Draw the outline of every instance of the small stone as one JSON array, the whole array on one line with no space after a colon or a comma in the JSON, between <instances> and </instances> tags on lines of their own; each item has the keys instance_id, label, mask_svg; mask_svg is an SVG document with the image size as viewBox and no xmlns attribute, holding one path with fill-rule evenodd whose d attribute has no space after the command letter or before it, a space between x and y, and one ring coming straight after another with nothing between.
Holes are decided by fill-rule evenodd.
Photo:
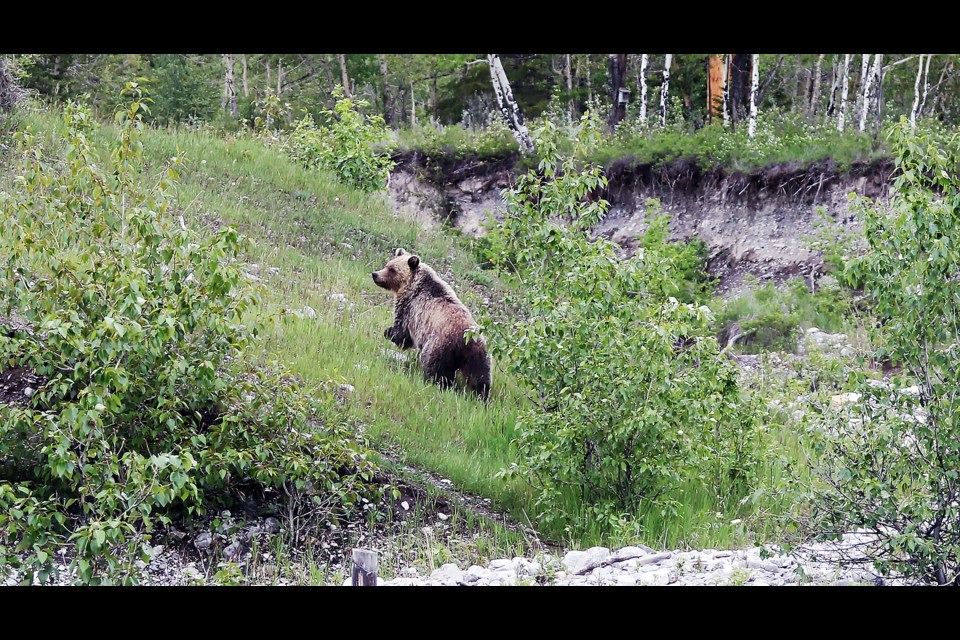
<instances>
[{"instance_id":1,"label":"small stone","mask_svg":"<svg viewBox=\"0 0 960 640\"><path fill-rule=\"evenodd\" d=\"M203 580L203 574L194 567L188 565L184 568L182 572L184 577L191 581L196 581Z\"/></svg>"},{"instance_id":2,"label":"small stone","mask_svg":"<svg viewBox=\"0 0 960 640\"><path fill-rule=\"evenodd\" d=\"M413 578L419 577L419 574L416 568L412 567L406 567L400 570L400 575L404 577Z\"/></svg>"},{"instance_id":3,"label":"small stone","mask_svg":"<svg viewBox=\"0 0 960 640\"><path fill-rule=\"evenodd\" d=\"M280 270L278 267L271 267L267 269L268 276L272 277L278 274L279 274Z\"/></svg>"},{"instance_id":4,"label":"small stone","mask_svg":"<svg viewBox=\"0 0 960 640\"><path fill-rule=\"evenodd\" d=\"M438 518L443 521L447 520L449 517L448 515L441 512L438 512Z\"/></svg>"},{"instance_id":5,"label":"small stone","mask_svg":"<svg viewBox=\"0 0 960 640\"><path fill-rule=\"evenodd\" d=\"M345 302L347 299L346 295L341 293L333 293L327 296L329 300L336 302Z\"/></svg>"},{"instance_id":6,"label":"small stone","mask_svg":"<svg viewBox=\"0 0 960 640\"><path fill-rule=\"evenodd\" d=\"M513 561L508 559L496 559L491 561L488 565L489 569L496 571L508 568L512 570Z\"/></svg>"},{"instance_id":7,"label":"small stone","mask_svg":"<svg viewBox=\"0 0 960 640\"><path fill-rule=\"evenodd\" d=\"M212 535L208 532L203 532L196 537L193 544L200 551L205 551L209 550L213 543Z\"/></svg>"},{"instance_id":8,"label":"small stone","mask_svg":"<svg viewBox=\"0 0 960 640\"><path fill-rule=\"evenodd\" d=\"M281 532L281 526L277 518L273 517L268 517L264 522L263 528L266 533L271 534L275 534Z\"/></svg>"},{"instance_id":9,"label":"small stone","mask_svg":"<svg viewBox=\"0 0 960 640\"><path fill-rule=\"evenodd\" d=\"M23 394L28 398L30 398L35 394L35 390L31 387L28 386L23 389Z\"/></svg>"},{"instance_id":10,"label":"small stone","mask_svg":"<svg viewBox=\"0 0 960 640\"><path fill-rule=\"evenodd\" d=\"M224 550L224 557L229 560L236 560L241 555L242 551L242 545L239 541L229 544Z\"/></svg>"},{"instance_id":11,"label":"small stone","mask_svg":"<svg viewBox=\"0 0 960 640\"><path fill-rule=\"evenodd\" d=\"M312 319L317 317L317 313L311 306L305 306L300 309L300 313L304 318Z\"/></svg>"},{"instance_id":12,"label":"small stone","mask_svg":"<svg viewBox=\"0 0 960 640\"><path fill-rule=\"evenodd\" d=\"M410 505L409 505L408 501L402 501L401 504L402 509L406 511L410 509Z\"/></svg>"},{"instance_id":13,"label":"small stone","mask_svg":"<svg viewBox=\"0 0 960 640\"><path fill-rule=\"evenodd\" d=\"M355 391L355 387L353 385L347 384L342 384L339 386L339 390L343 393L350 394L348 393L353 393Z\"/></svg>"}]
</instances>

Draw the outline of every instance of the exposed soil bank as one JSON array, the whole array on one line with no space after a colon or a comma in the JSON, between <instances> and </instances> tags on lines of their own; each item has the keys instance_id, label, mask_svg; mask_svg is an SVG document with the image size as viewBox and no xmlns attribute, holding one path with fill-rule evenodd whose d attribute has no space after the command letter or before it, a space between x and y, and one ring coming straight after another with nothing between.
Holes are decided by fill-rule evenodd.
<instances>
[{"instance_id":1,"label":"exposed soil bank","mask_svg":"<svg viewBox=\"0 0 960 640\"><path fill-rule=\"evenodd\" d=\"M806 165L779 164L748 173L715 169L703 172L695 161L682 159L659 166L624 157L605 166L608 185L602 195L611 205L607 218L594 231L620 244L628 256L636 249L636 236L645 228L649 199L659 199L663 212L669 214L672 240L702 239L710 250L709 272L720 277L720 289L730 289L746 273L778 282L794 276L811 277L822 271L822 253L810 246L825 216L845 229L858 228L861 222L847 194L854 193L871 198L886 199L894 167L892 160L858 163L841 172L832 160ZM411 152L400 155L389 189L398 214L413 217L429 227L447 222L469 235L483 235L482 223L491 211L495 216L503 210L502 190L511 186L517 173L515 157L456 160Z\"/></svg>"}]
</instances>

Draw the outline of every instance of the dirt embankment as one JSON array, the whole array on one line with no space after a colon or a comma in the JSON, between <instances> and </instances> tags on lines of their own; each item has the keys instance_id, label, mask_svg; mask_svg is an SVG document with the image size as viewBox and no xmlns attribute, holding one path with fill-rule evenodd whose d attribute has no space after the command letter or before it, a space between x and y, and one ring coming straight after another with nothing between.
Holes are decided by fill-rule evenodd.
<instances>
[{"instance_id":1,"label":"dirt embankment","mask_svg":"<svg viewBox=\"0 0 960 640\"><path fill-rule=\"evenodd\" d=\"M710 251L709 271L720 278L720 290L733 288L745 273L778 282L797 276L808 278L822 271L822 253L811 246L825 218L850 231L860 226L860 219L847 194L854 193L874 199L886 199L894 165L888 160L859 163L842 172L831 160L807 165L780 164L747 173L715 169L703 172L695 161L683 159L659 166L624 157L605 166L608 186L601 196L610 202L609 214L594 232L617 242L628 256L637 248L636 236L645 229L649 199L659 199L663 212L670 215L671 240L701 239ZM502 190L511 186L516 174L516 157L456 160L413 152L400 155L389 190L398 214L413 217L428 226L447 223L470 235L483 235L482 223L490 212L496 215L503 210Z\"/></svg>"}]
</instances>

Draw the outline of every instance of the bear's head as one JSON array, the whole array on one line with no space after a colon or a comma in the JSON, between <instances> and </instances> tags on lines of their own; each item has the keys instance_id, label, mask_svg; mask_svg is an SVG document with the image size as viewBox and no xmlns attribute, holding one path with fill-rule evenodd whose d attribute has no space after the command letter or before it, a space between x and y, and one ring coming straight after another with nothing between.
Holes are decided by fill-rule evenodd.
<instances>
[{"instance_id":1,"label":"bear's head","mask_svg":"<svg viewBox=\"0 0 960 640\"><path fill-rule=\"evenodd\" d=\"M420 258L416 255L408 253L403 248L399 248L394 251L393 258L379 271L375 271L371 273L374 284L400 295L411 282L420 265Z\"/></svg>"}]
</instances>

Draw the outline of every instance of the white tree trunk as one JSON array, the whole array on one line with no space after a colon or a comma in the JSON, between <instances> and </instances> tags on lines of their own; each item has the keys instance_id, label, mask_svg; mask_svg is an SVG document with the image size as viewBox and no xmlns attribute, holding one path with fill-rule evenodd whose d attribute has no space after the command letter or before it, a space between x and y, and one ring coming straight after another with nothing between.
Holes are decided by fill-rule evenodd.
<instances>
[{"instance_id":1,"label":"white tree trunk","mask_svg":"<svg viewBox=\"0 0 960 640\"><path fill-rule=\"evenodd\" d=\"M810 114L813 118L817 113L819 104L821 80L822 64L825 54L820 54L815 67L811 100L810 105Z\"/></svg>"},{"instance_id":2,"label":"white tree trunk","mask_svg":"<svg viewBox=\"0 0 960 640\"><path fill-rule=\"evenodd\" d=\"M411 126L416 126L416 107L413 81L411 80L410 84L411 106Z\"/></svg>"},{"instance_id":3,"label":"white tree trunk","mask_svg":"<svg viewBox=\"0 0 960 640\"><path fill-rule=\"evenodd\" d=\"M750 98L750 108L748 128L748 138L753 139L756 131L757 109L756 97L759 84L759 54L752 54L751 71L752 76Z\"/></svg>"},{"instance_id":4,"label":"white tree trunk","mask_svg":"<svg viewBox=\"0 0 960 640\"><path fill-rule=\"evenodd\" d=\"M573 98L573 78L570 54L565 54L564 61L564 77L569 98L568 103L569 119L571 123L576 119L576 111L575 102Z\"/></svg>"},{"instance_id":5,"label":"white tree trunk","mask_svg":"<svg viewBox=\"0 0 960 640\"><path fill-rule=\"evenodd\" d=\"M588 110L593 101L591 74L590 56L586 55L585 65L586 69L586 81L588 93Z\"/></svg>"},{"instance_id":6,"label":"white tree trunk","mask_svg":"<svg viewBox=\"0 0 960 640\"><path fill-rule=\"evenodd\" d=\"M729 100L729 81L730 55L726 54L724 57L722 95L722 101L723 121L724 127L728 127L730 123Z\"/></svg>"},{"instance_id":7,"label":"white tree trunk","mask_svg":"<svg viewBox=\"0 0 960 640\"><path fill-rule=\"evenodd\" d=\"M663 81L661 89L660 102L660 118L661 126L666 126L670 75L670 67L672 63L672 54L666 54L665 58L663 74Z\"/></svg>"},{"instance_id":8,"label":"white tree trunk","mask_svg":"<svg viewBox=\"0 0 960 640\"><path fill-rule=\"evenodd\" d=\"M487 55L493 86L501 113L506 121L519 145L522 152L532 152L534 147L521 113L517 104L513 97L511 89L498 55L494 54Z\"/></svg>"},{"instance_id":9,"label":"white tree trunk","mask_svg":"<svg viewBox=\"0 0 960 640\"><path fill-rule=\"evenodd\" d=\"M849 80L849 70L851 54L845 54L841 73L842 75L842 82L841 97L838 114L838 131L843 132L845 124L845 113L848 96Z\"/></svg>"},{"instance_id":10,"label":"white tree trunk","mask_svg":"<svg viewBox=\"0 0 960 640\"><path fill-rule=\"evenodd\" d=\"M222 102L222 107L229 105L229 111L232 116L236 117L238 112L237 109L236 92L234 78L234 60L232 54L223 54L223 61L225 68L225 85L224 98Z\"/></svg>"},{"instance_id":11,"label":"white tree trunk","mask_svg":"<svg viewBox=\"0 0 960 640\"><path fill-rule=\"evenodd\" d=\"M869 58L870 54L862 54L860 79L858 87L857 98L855 107L854 118L859 114L863 106L863 91L865 86L869 68Z\"/></svg>"},{"instance_id":12,"label":"white tree trunk","mask_svg":"<svg viewBox=\"0 0 960 640\"><path fill-rule=\"evenodd\" d=\"M640 86L641 97L640 114L640 121L643 125L646 123L647 113L647 88L646 75L649 59L648 54L645 53L641 55L641 61L639 74L638 78Z\"/></svg>"},{"instance_id":13,"label":"white tree trunk","mask_svg":"<svg viewBox=\"0 0 960 640\"><path fill-rule=\"evenodd\" d=\"M924 65L924 55L920 53L919 60L918 69L915 81L915 94L910 117L911 130L915 132L916 126L916 122L921 99L920 84L923 73Z\"/></svg>"},{"instance_id":14,"label":"white tree trunk","mask_svg":"<svg viewBox=\"0 0 960 640\"><path fill-rule=\"evenodd\" d=\"M282 60L278 60L277 73L276 96L279 98L282 92L283 83L284 77L284 73Z\"/></svg>"},{"instance_id":15,"label":"white tree trunk","mask_svg":"<svg viewBox=\"0 0 960 640\"><path fill-rule=\"evenodd\" d=\"M839 87L839 71L837 67L837 59L834 55L832 63L831 78L832 76L831 90L826 113L829 116L833 115L836 105L836 98Z\"/></svg>"},{"instance_id":16,"label":"white tree trunk","mask_svg":"<svg viewBox=\"0 0 960 640\"><path fill-rule=\"evenodd\" d=\"M865 131L867 118L868 113L870 109L870 101L872 84L876 72L869 72L866 77L863 85L862 102L860 113L860 118L858 130L861 132ZM875 54L873 67L877 72L879 71L877 62L881 54Z\"/></svg>"},{"instance_id":17,"label":"white tree trunk","mask_svg":"<svg viewBox=\"0 0 960 640\"><path fill-rule=\"evenodd\" d=\"M248 58L246 54L242 54L242 85L245 98L249 97L248 70Z\"/></svg>"},{"instance_id":18,"label":"white tree trunk","mask_svg":"<svg viewBox=\"0 0 960 640\"><path fill-rule=\"evenodd\" d=\"M872 91L876 98L876 123L878 128L880 128L883 109L883 82L886 72L882 64L882 60L883 54L876 54L875 77Z\"/></svg>"},{"instance_id":19,"label":"white tree trunk","mask_svg":"<svg viewBox=\"0 0 960 640\"><path fill-rule=\"evenodd\" d=\"M928 93L929 86L928 81L929 71L932 54L928 54L926 57L926 63L924 72L923 89L920 105L918 111L918 116L922 117L923 112Z\"/></svg>"},{"instance_id":20,"label":"white tree trunk","mask_svg":"<svg viewBox=\"0 0 960 640\"><path fill-rule=\"evenodd\" d=\"M345 54L337 54L337 57L341 73L341 81L345 95L351 97L350 82L345 59Z\"/></svg>"}]
</instances>

